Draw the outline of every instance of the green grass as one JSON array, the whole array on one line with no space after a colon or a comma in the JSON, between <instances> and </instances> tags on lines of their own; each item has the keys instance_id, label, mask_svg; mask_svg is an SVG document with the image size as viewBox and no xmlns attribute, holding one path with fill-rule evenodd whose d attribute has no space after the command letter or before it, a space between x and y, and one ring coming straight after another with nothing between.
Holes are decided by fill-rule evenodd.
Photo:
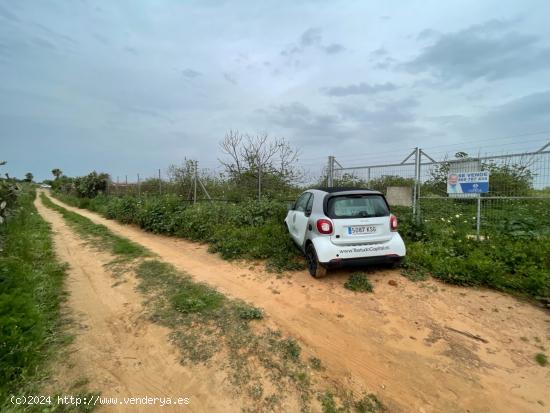
<instances>
[{"instance_id":1,"label":"green grass","mask_svg":"<svg viewBox=\"0 0 550 413\"><path fill-rule=\"evenodd\" d=\"M68 321L61 316L60 307L66 296L63 284L66 274L66 265L58 261L55 256L50 227L37 212L33 204L35 193L30 187L26 187L20 195L7 223L0 226L0 238L2 248L0 252L0 411L45 411L37 406L14 406L9 401L9 395L19 395L40 394L41 387L51 374L51 362L55 360L63 350L65 345L72 341L72 337L65 332ZM70 411L66 408L59 408L55 411Z\"/></svg>"},{"instance_id":2,"label":"green grass","mask_svg":"<svg viewBox=\"0 0 550 413\"><path fill-rule=\"evenodd\" d=\"M351 274L348 279L344 285L344 287L352 291L361 292L373 292L373 287L368 278L367 274L361 272L357 272Z\"/></svg>"},{"instance_id":3,"label":"green grass","mask_svg":"<svg viewBox=\"0 0 550 413\"><path fill-rule=\"evenodd\" d=\"M374 394L364 394L360 399L356 399L350 392L341 392L336 396L328 390L317 397L321 405L322 411L324 413L374 413L387 411L384 406Z\"/></svg>"},{"instance_id":4,"label":"green grass","mask_svg":"<svg viewBox=\"0 0 550 413\"><path fill-rule=\"evenodd\" d=\"M198 283L168 264L155 260L145 260L136 267L136 274L140 280L139 289L148 297L147 301L151 319L172 329L171 339L181 348L182 363L207 363L222 352L227 355L227 365L230 382L239 389L255 395L262 390L256 385L261 376L256 364L267 371L273 387L284 393L284 383L294 383L293 388L299 391L305 408L309 405L311 386L307 365L300 359L301 349L296 341L275 331L269 330L259 332L251 328L250 323L263 318L263 311L238 300L228 298L207 285ZM280 400L276 392L270 396L262 393L262 397L275 407L279 406Z\"/></svg>"},{"instance_id":5,"label":"green grass","mask_svg":"<svg viewBox=\"0 0 550 413\"><path fill-rule=\"evenodd\" d=\"M112 254L122 256L130 260L134 258L148 256L150 254L144 247L127 239L118 236L112 233L108 228L103 225L94 223L89 219L81 215L68 210L54 203L43 192L40 197L44 205L51 209L56 211L61 214L67 223L83 237L97 246L109 250Z\"/></svg>"},{"instance_id":6,"label":"green grass","mask_svg":"<svg viewBox=\"0 0 550 413\"><path fill-rule=\"evenodd\" d=\"M547 356L543 353L539 353L535 355L535 360L540 366L544 366L548 365L548 360Z\"/></svg>"}]
</instances>

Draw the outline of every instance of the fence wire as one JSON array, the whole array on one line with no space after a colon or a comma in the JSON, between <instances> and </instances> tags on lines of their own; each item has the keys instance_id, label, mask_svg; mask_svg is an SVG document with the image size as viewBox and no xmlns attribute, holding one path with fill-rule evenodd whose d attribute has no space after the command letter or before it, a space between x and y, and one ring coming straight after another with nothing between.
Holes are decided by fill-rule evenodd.
<instances>
[{"instance_id":1,"label":"fence wire","mask_svg":"<svg viewBox=\"0 0 550 413\"><path fill-rule=\"evenodd\" d=\"M512 232L533 225L543 225L550 229L550 158L549 143L537 151L472 157L462 153L457 154L458 158L438 160L434 159L421 149L417 148L399 163L350 167L342 167L334 157L329 157L328 173L327 182L332 182L334 186L364 186L387 193L389 187L410 187L410 207L415 216L427 220L438 220L442 222L460 224L476 230L478 234L497 228ZM447 177L449 173L489 171L489 192L481 194L458 194L450 196L447 192Z\"/></svg>"}]
</instances>

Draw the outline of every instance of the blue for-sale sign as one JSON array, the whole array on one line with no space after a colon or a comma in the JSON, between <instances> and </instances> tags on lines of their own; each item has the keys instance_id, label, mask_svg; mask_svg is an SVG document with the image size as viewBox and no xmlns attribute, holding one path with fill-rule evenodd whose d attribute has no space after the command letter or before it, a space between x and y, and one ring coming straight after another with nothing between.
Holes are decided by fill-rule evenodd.
<instances>
[{"instance_id":1,"label":"blue for-sale sign","mask_svg":"<svg viewBox=\"0 0 550 413\"><path fill-rule=\"evenodd\" d=\"M489 171L478 171L476 172L463 172L451 173L448 175L447 186L447 194L472 194L487 193L489 190Z\"/></svg>"}]
</instances>

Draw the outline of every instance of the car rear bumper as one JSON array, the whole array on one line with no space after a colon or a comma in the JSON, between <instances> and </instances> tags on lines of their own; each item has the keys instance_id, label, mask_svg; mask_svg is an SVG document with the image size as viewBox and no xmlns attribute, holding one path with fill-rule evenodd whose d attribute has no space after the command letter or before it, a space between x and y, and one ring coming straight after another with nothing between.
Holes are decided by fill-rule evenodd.
<instances>
[{"instance_id":1,"label":"car rear bumper","mask_svg":"<svg viewBox=\"0 0 550 413\"><path fill-rule=\"evenodd\" d=\"M370 244L362 244L345 246L333 244L329 237L317 237L312 240L319 260L323 264L331 266L336 265L343 265L339 263L350 263L361 260L365 263L395 262L406 255L406 249L403 241L398 233L393 233L392 238L386 242Z\"/></svg>"},{"instance_id":2,"label":"car rear bumper","mask_svg":"<svg viewBox=\"0 0 550 413\"><path fill-rule=\"evenodd\" d=\"M324 265L329 268L334 268L360 266L374 265L381 264L396 264L400 262L403 257L396 255L386 255L382 256L378 256L358 258L339 259L335 259L330 261Z\"/></svg>"}]
</instances>

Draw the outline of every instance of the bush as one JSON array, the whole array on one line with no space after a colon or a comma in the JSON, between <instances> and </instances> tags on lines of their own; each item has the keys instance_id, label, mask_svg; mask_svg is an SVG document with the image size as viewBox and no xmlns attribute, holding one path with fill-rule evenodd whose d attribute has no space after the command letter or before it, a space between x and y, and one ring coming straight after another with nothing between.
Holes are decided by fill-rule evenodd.
<instances>
[{"instance_id":1,"label":"bush","mask_svg":"<svg viewBox=\"0 0 550 413\"><path fill-rule=\"evenodd\" d=\"M224 202L200 202L196 204L189 204L177 196L167 195L147 198L127 197L109 197L102 195L89 199L59 194L55 194L63 201L74 206L87 208L98 212L111 219L130 224L135 224L148 231L178 236L191 240L209 243L211 252L216 252L226 259L246 258L251 259L267 259L269 269L275 271L304 269L304 262L298 250L292 242L284 225L284 218L287 212L286 203L270 200L249 200L236 204Z\"/></svg>"}]
</instances>

